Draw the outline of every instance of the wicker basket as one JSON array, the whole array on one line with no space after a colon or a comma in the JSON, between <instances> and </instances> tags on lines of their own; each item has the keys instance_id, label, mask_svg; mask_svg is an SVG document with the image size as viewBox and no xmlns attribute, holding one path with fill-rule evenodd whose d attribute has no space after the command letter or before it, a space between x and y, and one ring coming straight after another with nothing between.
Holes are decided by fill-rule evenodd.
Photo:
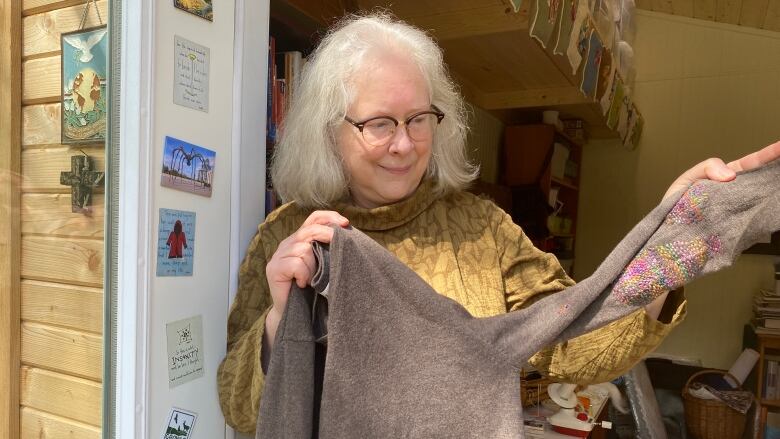
<instances>
[{"instance_id":1,"label":"wicker basket","mask_svg":"<svg viewBox=\"0 0 780 439\"><path fill-rule=\"evenodd\" d=\"M689 378L682 391L682 396L684 404L685 418L688 431L694 439L741 439L746 423L746 416L731 408L719 400L700 399L689 394L688 390L690 385L698 377L705 374L727 375L737 382L735 378L727 372L715 369L707 369L696 373Z\"/></svg>"}]
</instances>

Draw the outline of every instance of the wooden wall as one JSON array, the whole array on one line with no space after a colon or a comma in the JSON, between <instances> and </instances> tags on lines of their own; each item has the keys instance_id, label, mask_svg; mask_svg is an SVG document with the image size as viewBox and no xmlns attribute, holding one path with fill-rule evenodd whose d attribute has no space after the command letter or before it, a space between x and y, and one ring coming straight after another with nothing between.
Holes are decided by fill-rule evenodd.
<instances>
[{"instance_id":1,"label":"wooden wall","mask_svg":"<svg viewBox=\"0 0 780 439\"><path fill-rule=\"evenodd\" d=\"M91 216L71 213L70 188L59 184L60 171L70 170L70 157L83 151L96 159L97 170L105 169L103 144L90 145L74 148L60 144L60 34L78 29L85 2L81 0L22 0L22 38L21 231L21 323L20 428L22 438L78 438L99 439L101 431L102 364L103 242L103 192L94 195L94 211ZM86 22L87 27L99 25L93 6ZM107 0L98 1L102 20L108 19Z\"/></svg>"}]
</instances>

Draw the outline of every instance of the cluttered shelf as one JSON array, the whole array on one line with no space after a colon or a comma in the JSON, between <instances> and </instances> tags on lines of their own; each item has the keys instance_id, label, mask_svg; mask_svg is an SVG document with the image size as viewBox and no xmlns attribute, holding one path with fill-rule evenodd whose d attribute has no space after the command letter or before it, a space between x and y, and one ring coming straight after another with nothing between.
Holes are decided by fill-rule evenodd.
<instances>
[{"instance_id":1,"label":"cluttered shelf","mask_svg":"<svg viewBox=\"0 0 780 439\"><path fill-rule=\"evenodd\" d=\"M755 380L755 392L759 410L759 432L763 434L759 437L769 437L778 431L776 420L772 421L780 407L780 324L780 281L778 281L775 290L761 289L754 297L753 301L754 317L749 325L745 325L745 340L758 351L757 373ZM775 277L780 276L780 265L775 265Z\"/></svg>"},{"instance_id":2,"label":"cluttered shelf","mask_svg":"<svg viewBox=\"0 0 780 439\"><path fill-rule=\"evenodd\" d=\"M760 401L761 405L768 407L776 408L780 408L780 400L772 399L761 399Z\"/></svg>"},{"instance_id":3,"label":"cluttered shelf","mask_svg":"<svg viewBox=\"0 0 780 439\"><path fill-rule=\"evenodd\" d=\"M578 186L569 179L565 178L562 178L553 176L552 178L551 176L551 182L560 186L561 186L574 190L579 190Z\"/></svg>"}]
</instances>

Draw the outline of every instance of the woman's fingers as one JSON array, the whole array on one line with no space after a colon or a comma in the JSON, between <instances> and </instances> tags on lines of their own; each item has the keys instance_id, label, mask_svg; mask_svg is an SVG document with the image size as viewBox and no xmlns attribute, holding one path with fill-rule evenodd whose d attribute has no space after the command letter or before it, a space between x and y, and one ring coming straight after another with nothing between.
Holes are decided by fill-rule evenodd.
<instances>
[{"instance_id":1,"label":"woman's fingers","mask_svg":"<svg viewBox=\"0 0 780 439\"><path fill-rule=\"evenodd\" d=\"M759 150L726 164L719 158L710 158L696 165L682 174L681 176L674 181L663 197L664 199L676 192L682 189L686 188L697 180L706 179L717 181L729 181L735 178L737 172L746 171L757 168L775 160L780 158L780 140Z\"/></svg>"},{"instance_id":2,"label":"woman's fingers","mask_svg":"<svg viewBox=\"0 0 780 439\"><path fill-rule=\"evenodd\" d=\"M680 190L686 188L696 181L703 179L709 179L717 181L727 181L733 179L736 175L733 170L729 169L721 159L717 158L711 158L699 163L685 172L673 182L663 197L664 199Z\"/></svg>"},{"instance_id":3,"label":"woman's fingers","mask_svg":"<svg viewBox=\"0 0 780 439\"><path fill-rule=\"evenodd\" d=\"M303 223L302 228L314 224L318 224L327 225L333 223L337 224L340 226L345 227L349 223L348 219L344 217L337 212L333 211L314 211Z\"/></svg>"},{"instance_id":4,"label":"woman's fingers","mask_svg":"<svg viewBox=\"0 0 780 439\"><path fill-rule=\"evenodd\" d=\"M774 160L780 158L780 140L759 150L734 161L730 162L727 166L735 172L746 171L757 168Z\"/></svg>"},{"instance_id":5,"label":"woman's fingers","mask_svg":"<svg viewBox=\"0 0 780 439\"><path fill-rule=\"evenodd\" d=\"M316 268L316 262L311 243L315 241L326 243L330 243L333 238L334 231L330 224L337 224L344 227L349 224L348 220L336 212L332 211L314 211L299 229L282 241L266 266L266 275L275 307L283 309L286 303L290 287L294 281L299 288L305 288L310 282Z\"/></svg>"},{"instance_id":6,"label":"woman's fingers","mask_svg":"<svg viewBox=\"0 0 780 439\"><path fill-rule=\"evenodd\" d=\"M309 244L313 241L317 241L325 243L330 243L332 240L334 232L332 227L319 224L312 224L301 228L288 238L292 242L297 243L301 242Z\"/></svg>"}]
</instances>

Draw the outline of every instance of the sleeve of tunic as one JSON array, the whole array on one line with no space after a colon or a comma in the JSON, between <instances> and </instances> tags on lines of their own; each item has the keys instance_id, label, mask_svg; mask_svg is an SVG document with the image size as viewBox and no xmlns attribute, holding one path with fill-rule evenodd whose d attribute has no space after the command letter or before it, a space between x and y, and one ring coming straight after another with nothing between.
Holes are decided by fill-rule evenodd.
<instances>
[{"instance_id":1,"label":"sleeve of tunic","mask_svg":"<svg viewBox=\"0 0 780 439\"><path fill-rule=\"evenodd\" d=\"M265 378L261 364L261 352L266 316L272 305L265 272L267 256L263 241L268 238L264 223L253 239L239 270L239 281L237 294L228 318L227 353L218 370L217 375L219 398L222 411L227 423L241 433L251 433L255 431L260 398Z\"/></svg>"},{"instance_id":2,"label":"sleeve of tunic","mask_svg":"<svg viewBox=\"0 0 780 439\"><path fill-rule=\"evenodd\" d=\"M598 383L608 381L626 372L645 356L656 348L671 331L685 316L685 300L681 292L673 292L668 295L660 320L653 319L642 309L596 330L573 339L543 349L530 359L530 363L544 374L559 380L581 384ZM537 249L519 227L513 223L511 217L493 205L493 211L490 215L500 261L506 297L507 310L512 311L526 307L543 297L560 291L575 283L561 267L555 256Z\"/></svg>"}]
</instances>

